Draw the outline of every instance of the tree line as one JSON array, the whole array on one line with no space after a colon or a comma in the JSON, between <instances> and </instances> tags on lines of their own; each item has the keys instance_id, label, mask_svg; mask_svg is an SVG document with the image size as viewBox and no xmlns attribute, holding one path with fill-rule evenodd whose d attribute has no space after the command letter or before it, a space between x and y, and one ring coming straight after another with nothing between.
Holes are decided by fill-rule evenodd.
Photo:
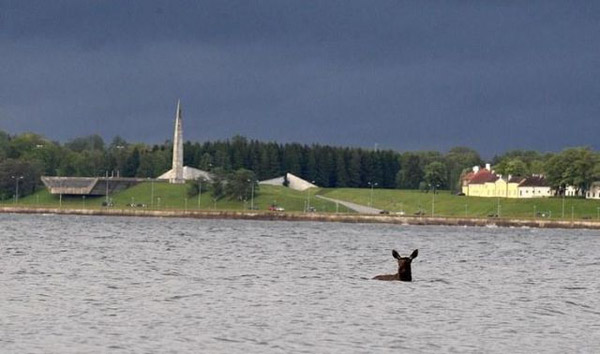
<instances>
[{"instance_id":1,"label":"tree line","mask_svg":"<svg viewBox=\"0 0 600 354\"><path fill-rule=\"evenodd\" d=\"M262 180L281 176L288 172L323 187L426 189L433 188L459 191L460 176L474 165L482 165L483 161L478 152L468 147L455 147L445 153L434 151L403 152L311 144L264 142L235 135L232 139L199 143L188 141L184 143L184 165L223 174L239 171L238 176L247 175L250 170L253 177ZM171 168L172 145L170 141L158 144L131 143L117 136L108 144L98 135L79 137L64 143L49 140L39 134L27 133L14 136L0 130L0 199L13 198L18 183L21 196L33 193L40 184L40 176L103 176L107 173L112 176L151 178L157 177ZM600 179L600 158L598 153L587 147L579 147L565 150L559 153L541 153L533 151L516 150L494 157L491 162L498 173L515 175L544 174L553 186L559 189L571 184L585 191L593 181Z\"/></svg>"}]
</instances>

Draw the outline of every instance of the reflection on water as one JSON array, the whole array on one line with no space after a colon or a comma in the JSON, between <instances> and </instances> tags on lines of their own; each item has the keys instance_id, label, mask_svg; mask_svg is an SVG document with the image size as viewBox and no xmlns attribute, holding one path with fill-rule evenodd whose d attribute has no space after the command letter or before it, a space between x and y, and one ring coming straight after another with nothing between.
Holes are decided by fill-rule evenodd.
<instances>
[{"instance_id":1,"label":"reflection on water","mask_svg":"<svg viewBox=\"0 0 600 354\"><path fill-rule=\"evenodd\" d=\"M305 223L57 216L28 216L0 214L0 248L1 351L18 353L119 352L388 352L405 349L420 352L595 352L600 346L600 261L599 231L430 227L320 223ZM420 255L413 261L413 283L370 281L373 275L395 272L396 263L390 254L393 247L404 256L417 247Z\"/></svg>"}]
</instances>

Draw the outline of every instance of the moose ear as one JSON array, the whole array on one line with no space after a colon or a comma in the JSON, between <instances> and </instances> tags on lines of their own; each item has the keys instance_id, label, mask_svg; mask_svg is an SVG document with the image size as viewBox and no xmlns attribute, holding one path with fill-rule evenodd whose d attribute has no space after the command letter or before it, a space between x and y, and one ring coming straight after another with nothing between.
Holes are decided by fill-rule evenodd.
<instances>
[{"instance_id":1,"label":"moose ear","mask_svg":"<svg viewBox=\"0 0 600 354\"><path fill-rule=\"evenodd\" d=\"M392 254L394 258L399 259L401 258L397 251L396 250L392 250Z\"/></svg>"},{"instance_id":2,"label":"moose ear","mask_svg":"<svg viewBox=\"0 0 600 354\"><path fill-rule=\"evenodd\" d=\"M418 255L418 249L415 249L410 256L410 258L411 260L417 257Z\"/></svg>"}]
</instances>

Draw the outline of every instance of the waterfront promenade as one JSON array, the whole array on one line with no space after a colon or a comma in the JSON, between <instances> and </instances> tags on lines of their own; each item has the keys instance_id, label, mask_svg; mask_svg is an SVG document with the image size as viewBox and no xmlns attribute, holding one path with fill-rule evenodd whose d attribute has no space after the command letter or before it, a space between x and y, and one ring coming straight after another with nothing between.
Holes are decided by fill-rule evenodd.
<instances>
[{"instance_id":1,"label":"waterfront promenade","mask_svg":"<svg viewBox=\"0 0 600 354\"><path fill-rule=\"evenodd\" d=\"M379 223L405 225L434 225L457 226L496 227L552 228L574 229L575 228L600 230L600 222L593 220L559 220L537 219L442 217L364 214L344 213L311 213L289 212L253 211L194 210L182 210L178 209L166 210L131 209L104 208L100 209L66 208L46 208L14 207L6 206L0 208L0 213L43 214L88 215L139 217L171 217L205 219L230 219L253 220L296 221L356 223Z\"/></svg>"}]
</instances>

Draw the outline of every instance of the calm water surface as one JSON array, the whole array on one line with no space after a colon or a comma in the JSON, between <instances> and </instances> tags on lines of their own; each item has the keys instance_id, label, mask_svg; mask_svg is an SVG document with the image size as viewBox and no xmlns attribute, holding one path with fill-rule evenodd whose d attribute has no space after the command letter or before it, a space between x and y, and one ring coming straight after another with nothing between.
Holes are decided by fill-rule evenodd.
<instances>
[{"instance_id":1,"label":"calm water surface","mask_svg":"<svg viewBox=\"0 0 600 354\"><path fill-rule=\"evenodd\" d=\"M386 225L194 220L182 219L7 215L0 215L0 353L242 353L309 353L438 352L597 353L600 346L600 237L599 231L390 226ZM396 272L396 263L390 252L394 247L404 256L417 247L420 255L413 263L413 283L370 281L375 274Z\"/></svg>"}]
</instances>

